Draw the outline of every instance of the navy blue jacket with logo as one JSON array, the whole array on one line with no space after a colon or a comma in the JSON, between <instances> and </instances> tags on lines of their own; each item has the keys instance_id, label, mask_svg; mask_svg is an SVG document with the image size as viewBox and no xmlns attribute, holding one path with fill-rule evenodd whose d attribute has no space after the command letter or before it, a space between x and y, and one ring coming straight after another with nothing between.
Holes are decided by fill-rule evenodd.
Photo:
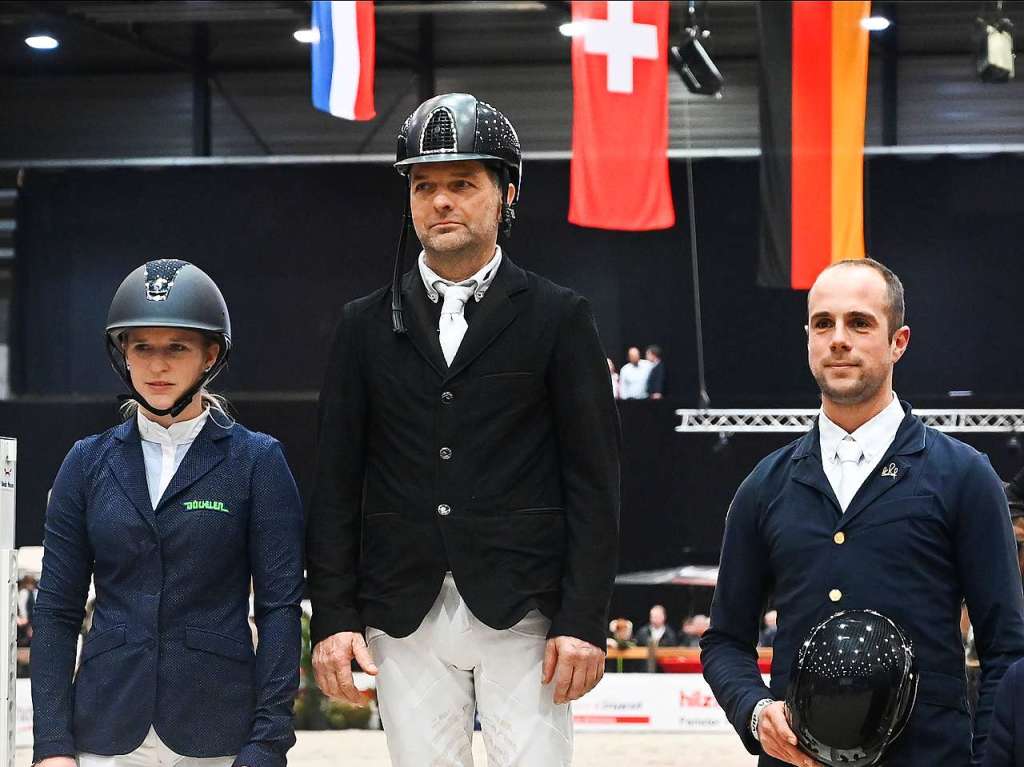
<instances>
[{"instance_id":1,"label":"navy blue jacket with logo","mask_svg":"<svg viewBox=\"0 0 1024 767\"><path fill-rule=\"evenodd\" d=\"M920 671L919 694L909 724L886 758L886 767L961 766L979 763L992 715L995 690L1008 666L1024 654L1024 610L1014 541L1003 487L985 456L963 443L924 425L903 402L906 414L892 445L843 513L822 467L818 428L761 461L740 487L728 513L710 628L701 641L704 676L750 753L762 753L748 726L753 708L760 698L784 699L794 655L811 628L825 618L843 609L870 608L888 616L910 634ZM959 626L961 603L966 598L983 670L974 731L966 699L965 661ZM761 613L770 594L779 613L770 689L766 689L757 668L755 647ZM763 754L760 767L784 764Z\"/></svg>"},{"instance_id":2,"label":"navy blue jacket with logo","mask_svg":"<svg viewBox=\"0 0 1024 767\"><path fill-rule=\"evenodd\" d=\"M138 427L134 418L106 432L75 443L57 475L46 514L43 569L35 611L32 657L32 693L34 708L34 759L85 752L108 755L129 753L142 743L151 726L172 750L187 757L238 756L236 764L248 767L282 767L293 740L292 707L299 676L303 519L298 492L278 441L235 424L225 430L210 417L186 454L154 511L150 500ZM83 644L79 670L75 673L77 643L91 574L95 580L96 599L91 628ZM253 585L259 645L255 654L248 620L250 579Z\"/></svg>"}]
</instances>

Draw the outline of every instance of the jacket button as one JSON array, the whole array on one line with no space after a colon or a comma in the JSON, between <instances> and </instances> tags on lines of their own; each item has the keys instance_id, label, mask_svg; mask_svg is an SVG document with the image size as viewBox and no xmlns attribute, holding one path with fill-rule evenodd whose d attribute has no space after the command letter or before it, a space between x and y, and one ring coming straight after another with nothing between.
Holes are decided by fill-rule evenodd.
<instances>
[{"instance_id":1,"label":"jacket button","mask_svg":"<svg viewBox=\"0 0 1024 767\"><path fill-rule=\"evenodd\" d=\"M444 391L441 395L441 400L446 403L448 403L454 400L454 394L450 391Z\"/></svg>"},{"instance_id":2,"label":"jacket button","mask_svg":"<svg viewBox=\"0 0 1024 767\"><path fill-rule=\"evenodd\" d=\"M834 589L829 592L829 599L833 602L837 602L841 600L842 596L842 592L838 589Z\"/></svg>"},{"instance_id":3,"label":"jacket button","mask_svg":"<svg viewBox=\"0 0 1024 767\"><path fill-rule=\"evenodd\" d=\"M451 513L451 507L447 504L440 504L437 508L437 513L442 516L446 516Z\"/></svg>"},{"instance_id":4,"label":"jacket button","mask_svg":"<svg viewBox=\"0 0 1024 767\"><path fill-rule=\"evenodd\" d=\"M439 455L441 459L446 461L451 459L453 454L451 449L447 447L442 447L439 452Z\"/></svg>"},{"instance_id":5,"label":"jacket button","mask_svg":"<svg viewBox=\"0 0 1024 767\"><path fill-rule=\"evenodd\" d=\"M845 535L842 531L835 533L833 539L836 545L841 545L845 543Z\"/></svg>"}]
</instances>

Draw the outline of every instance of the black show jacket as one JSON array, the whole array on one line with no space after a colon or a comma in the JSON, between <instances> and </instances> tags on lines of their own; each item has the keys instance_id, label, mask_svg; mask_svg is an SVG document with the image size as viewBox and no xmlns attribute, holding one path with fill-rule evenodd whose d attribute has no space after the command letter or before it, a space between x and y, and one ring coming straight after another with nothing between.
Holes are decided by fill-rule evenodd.
<instances>
[{"instance_id":1,"label":"black show jacket","mask_svg":"<svg viewBox=\"0 0 1024 767\"><path fill-rule=\"evenodd\" d=\"M332 347L320 401L319 454L307 531L313 643L340 631L360 631L369 624L399 638L414 632L430 608L449 569L473 614L492 628L509 628L535 607L553 620L549 636L570 635L604 648L608 605L617 564L620 430L606 362L587 300L515 265L506 254L483 300L473 308L467 332L450 368L444 361L438 339L436 305L430 303L416 266L403 276L402 289L408 334L393 333L390 290L383 289L346 305Z\"/></svg>"}]
</instances>

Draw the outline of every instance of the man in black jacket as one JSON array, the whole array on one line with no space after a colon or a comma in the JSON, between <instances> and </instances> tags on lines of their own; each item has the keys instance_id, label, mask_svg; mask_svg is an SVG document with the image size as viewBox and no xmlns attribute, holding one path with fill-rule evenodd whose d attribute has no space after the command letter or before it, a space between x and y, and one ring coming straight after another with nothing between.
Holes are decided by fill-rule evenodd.
<instances>
[{"instance_id":1,"label":"man in black jacket","mask_svg":"<svg viewBox=\"0 0 1024 767\"><path fill-rule=\"evenodd\" d=\"M408 177L411 217L423 250L417 265L394 285L347 304L333 345L320 401L320 449L308 529L308 572L313 611L311 631L317 680L328 695L357 699L349 671L352 658L368 673L378 673L377 690L393 765L470 765L474 710L478 708L490 763L544 766L570 764L573 725L567 703L594 687L603 672L607 612L617 557L620 434L604 356L586 299L516 266L496 244L499 226L510 227L520 179L520 148L515 132L501 113L467 94L447 94L422 103L401 128L396 167Z\"/></svg>"}]
</instances>

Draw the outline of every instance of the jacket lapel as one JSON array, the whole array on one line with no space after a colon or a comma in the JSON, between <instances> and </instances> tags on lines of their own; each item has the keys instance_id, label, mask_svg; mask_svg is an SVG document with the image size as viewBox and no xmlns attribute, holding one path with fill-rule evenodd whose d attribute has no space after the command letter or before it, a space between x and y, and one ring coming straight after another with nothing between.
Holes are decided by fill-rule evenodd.
<instances>
[{"instance_id":1,"label":"jacket lapel","mask_svg":"<svg viewBox=\"0 0 1024 767\"><path fill-rule=\"evenodd\" d=\"M793 480L816 490L827 498L833 506L837 514L841 514L841 507L833 489L822 467L818 421L815 419L815 424L809 432L805 434L793 456L793 460L797 462L792 475Z\"/></svg>"},{"instance_id":2,"label":"jacket lapel","mask_svg":"<svg viewBox=\"0 0 1024 767\"><path fill-rule=\"evenodd\" d=\"M911 473L912 465L907 456L924 451L926 432L923 424L917 416L913 416L907 403L902 403L906 414L892 445L852 499L842 520L841 527L849 526L850 522L867 509L877 500L902 482Z\"/></svg>"},{"instance_id":3,"label":"jacket lapel","mask_svg":"<svg viewBox=\"0 0 1024 767\"><path fill-rule=\"evenodd\" d=\"M112 475L134 507L156 533L158 533L154 510L150 498L140 437L136 420L132 417L119 426L114 433L117 442L108 455L107 461Z\"/></svg>"},{"instance_id":4,"label":"jacket lapel","mask_svg":"<svg viewBox=\"0 0 1024 767\"><path fill-rule=\"evenodd\" d=\"M527 280L525 272L511 261L506 254L503 254L499 270L475 312L456 355L444 377L446 381L456 376L481 354L515 319L518 312L510 297L527 288Z\"/></svg>"},{"instance_id":5,"label":"jacket lapel","mask_svg":"<svg viewBox=\"0 0 1024 767\"><path fill-rule=\"evenodd\" d=\"M206 423L186 453L182 461L157 505L157 512L166 506L171 499L188 489L225 459L228 445L222 441L231 436L231 429L225 429L215 423L212 417L208 417Z\"/></svg>"},{"instance_id":6,"label":"jacket lapel","mask_svg":"<svg viewBox=\"0 0 1024 767\"><path fill-rule=\"evenodd\" d=\"M447 366L440 346L438 332L438 320L434 310L434 306L428 297L417 265L403 276L402 296L408 337L417 350L431 366L439 376L443 377Z\"/></svg>"}]
</instances>

